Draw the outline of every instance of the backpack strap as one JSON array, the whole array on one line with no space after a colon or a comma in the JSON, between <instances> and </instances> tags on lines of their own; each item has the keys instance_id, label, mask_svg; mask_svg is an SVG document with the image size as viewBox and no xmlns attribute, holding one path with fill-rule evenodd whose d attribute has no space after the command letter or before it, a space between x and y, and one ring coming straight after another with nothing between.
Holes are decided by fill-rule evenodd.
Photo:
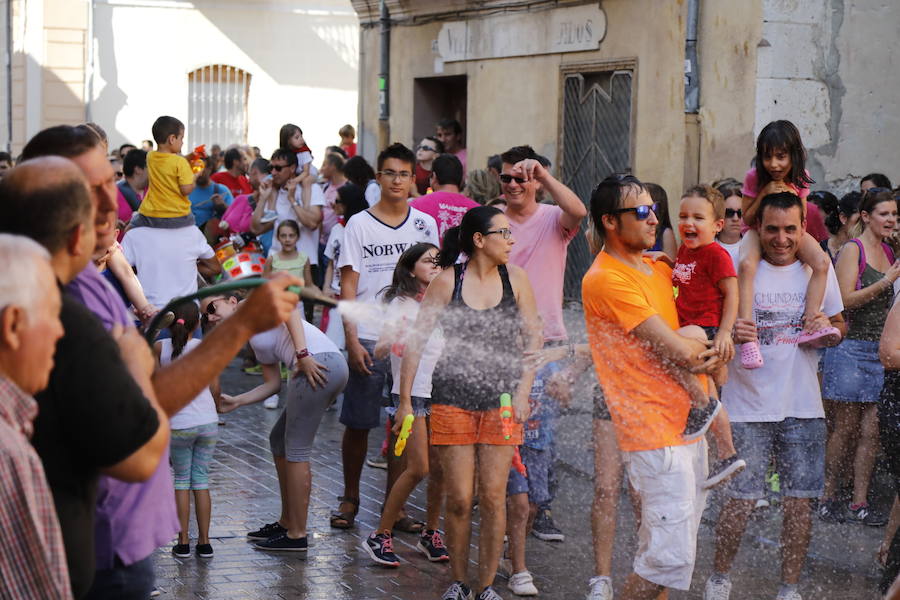
<instances>
[{"instance_id":1,"label":"backpack strap","mask_svg":"<svg viewBox=\"0 0 900 600\"><path fill-rule=\"evenodd\" d=\"M857 238L854 238L849 241L854 243L858 246L859 252L859 257L858 276L855 289L858 290L862 288L861 282L861 278L864 272L867 263L865 250L861 240Z\"/></svg>"}]
</instances>

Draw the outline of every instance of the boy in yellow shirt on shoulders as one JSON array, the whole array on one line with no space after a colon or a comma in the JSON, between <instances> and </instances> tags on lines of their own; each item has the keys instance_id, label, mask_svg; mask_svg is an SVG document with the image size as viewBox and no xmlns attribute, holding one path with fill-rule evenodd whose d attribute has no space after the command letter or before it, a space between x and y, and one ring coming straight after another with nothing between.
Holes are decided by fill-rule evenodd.
<instances>
[{"instance_id":1,"label":"boy in yellow shirt on shoulders","mask_svg":"<svg viewBox=\"0 0 900 600\"><path fill-rule=\"evenodd\" d=\"M185 126L179 119L168 116L161 116L152 125L152 135L158 146L158 150L149 152L147 156L147 168L149 179L149 189L138 210L132 218L131 227L152 227L169 229L194 226L195 222L188 196L195 188L195 176L188 161L181 155L184 138Z\"/></svg>"}]
</instances>

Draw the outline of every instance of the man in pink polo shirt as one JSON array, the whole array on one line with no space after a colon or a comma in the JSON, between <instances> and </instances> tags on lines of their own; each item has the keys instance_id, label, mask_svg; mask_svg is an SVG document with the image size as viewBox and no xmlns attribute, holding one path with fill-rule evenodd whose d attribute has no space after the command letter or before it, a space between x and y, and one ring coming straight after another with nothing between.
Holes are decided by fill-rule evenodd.
<instances>
[{"instance_id":1,"label":"man in pink polo shirt","mask_svg":"<svg viewBox=\"0 0 900 600\"><path fill-rule=\"evenodd\" d=\"M524 269L532 285L538 310L544 321L544 345L558 345L566 342L568 338L563 319L563 289L568 245L579 230L581 222L587 213L587 208L574 192L551 175L547 169L549 161L540 156L529 146L516 146L501 154L502 168L500 175L501 189L507 203L506 215L516 242L510 254L510 262ZM550 485L537 506L532 532L536 537L548 541L563 541L565 536L554 524L550 512L554 486ZM552 363L538 371L532 393L532 414L538 414L544 408L552 412L555 401L543 391L547 388L542 382L559 368ZM530 443L528 432L552 427L551 423L533 423L529 421L526 425L526 447ZM552 481L553 445L552 440L545 451L549 453L549 468L548 481ZM539 203L544 194L548 194L554 204Z\"/></svg>"},{"instance_id":2,"label":"man in pink polo shirt","mask_svg":"<svg viewBox=\"0 0 900 600\"><path fill-rule=\"evenodd\" d=\"M463 166L457 157L451 154L442 154L433 160L430 184L434 192L421 196L411 202L411 206L432 216L437 221L439 238L443 240L444 233L452 227L459 225L464 214L472 208L479 206L478 203L460 193L463 183Z\"/></svg>"}]
</instances>

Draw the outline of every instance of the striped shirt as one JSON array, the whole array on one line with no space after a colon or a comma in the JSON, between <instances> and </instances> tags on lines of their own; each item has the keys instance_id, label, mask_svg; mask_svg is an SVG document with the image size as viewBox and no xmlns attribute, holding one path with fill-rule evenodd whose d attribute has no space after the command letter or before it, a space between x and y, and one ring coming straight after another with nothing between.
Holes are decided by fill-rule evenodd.
<instances>
[{"instance_id":1,"label":"striped shirt","mask_svg":"<svg viewBox=\"0 0 900 600\"><path fill-rule=\"evenodd\" d=\"M62 537L53 501L40 459L29 442L33 430L32 424L38 410L37 402L8 379L0 376L0 577L3 587L0 597L14 599L71 599L72 595Z\"/></svg>"}]
</instances>

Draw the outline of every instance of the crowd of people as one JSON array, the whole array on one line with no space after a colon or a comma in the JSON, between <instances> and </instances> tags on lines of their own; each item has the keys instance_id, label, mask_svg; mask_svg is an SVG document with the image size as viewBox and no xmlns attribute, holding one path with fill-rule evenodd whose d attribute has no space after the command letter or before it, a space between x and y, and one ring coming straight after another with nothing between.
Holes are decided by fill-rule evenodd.
<instances>
[{"instance_id":1,"label":"crowd of people","mask_svg":"<svg viewBox=\"0 0 900 600\"><path fill-rule=\"evenodd\" d=\"M168 543L176 557L191 557L191 501L199 533L192 551L205 560L215 555L209 535L215 498L209 478L220 415L257 402L282 411L268 438L281 492L281 515L246 534L260 552L313 552L307 536L315 435L326 410L340 404L343 491L328 523L337 530L356 529L364 464L387 467L380 524L361 539L360 557L387 568L404 568L392 538L397 531L417 535L416 549L429 561L449 564L445 600L496 600L498 571L516 596L539 594L525 558L526 537L562 543L566 535L555 523L557 421L584 376L592 381L594 497L590 512L594 558L587 599L612 600L611 562L624 473L639 535L633 566L618 597L649 600L691 587L698 531L710 490L719 486L726 498L715 527L715 561L705 582L704 599L728 600L732 589L730 573L750 515L779 497L783 509L782 562L775 598L797 600L814 518L887 528L877 559L883 570L881 592L888 593L900 569L900 511L871 502L874 465L882 456L895 485L900 482L900 309L893 309L900 277L897 195L886 175L872 174L839 199L826 190L814 191L800 134L790 121L772 121L758 136L752 167L744 177L691 186L672 204L663 188L628 174L611 174L583 200L553 175L551 162L524 144L490 157L484 170L468 165L462 126L444 119L413 150L397 142L380 151L374 166L357 153L353 126L344 126L317 166L300 126L284 124L270 158L247 146L184 148L185 126L176 118L162 115L151 126L152 139L110 152L104 130L94 123L46 128L28 141L17 159L0 153L0 259L9 267L0 282L0 562L5 598L149 598L155 593L153 553ZM581 282L586 343L570 341L562 308L568 244L584 230L596 258ZM259 256L261 284L249 292L222 287L197 295L198 287L237 277L221 251L225 246ZM218 376L238 353L262 383L241 394L221 387ZM427 479L425 521L407 512L407 499ZM468 573L471 529L475 504L480 523L476 574ZM367 458L370 431L384 427L383 456ZM321 312L299 295L341 301ZM140 332L161 319L166 325L146 342Z\"/></svg>"}]
</instances>

